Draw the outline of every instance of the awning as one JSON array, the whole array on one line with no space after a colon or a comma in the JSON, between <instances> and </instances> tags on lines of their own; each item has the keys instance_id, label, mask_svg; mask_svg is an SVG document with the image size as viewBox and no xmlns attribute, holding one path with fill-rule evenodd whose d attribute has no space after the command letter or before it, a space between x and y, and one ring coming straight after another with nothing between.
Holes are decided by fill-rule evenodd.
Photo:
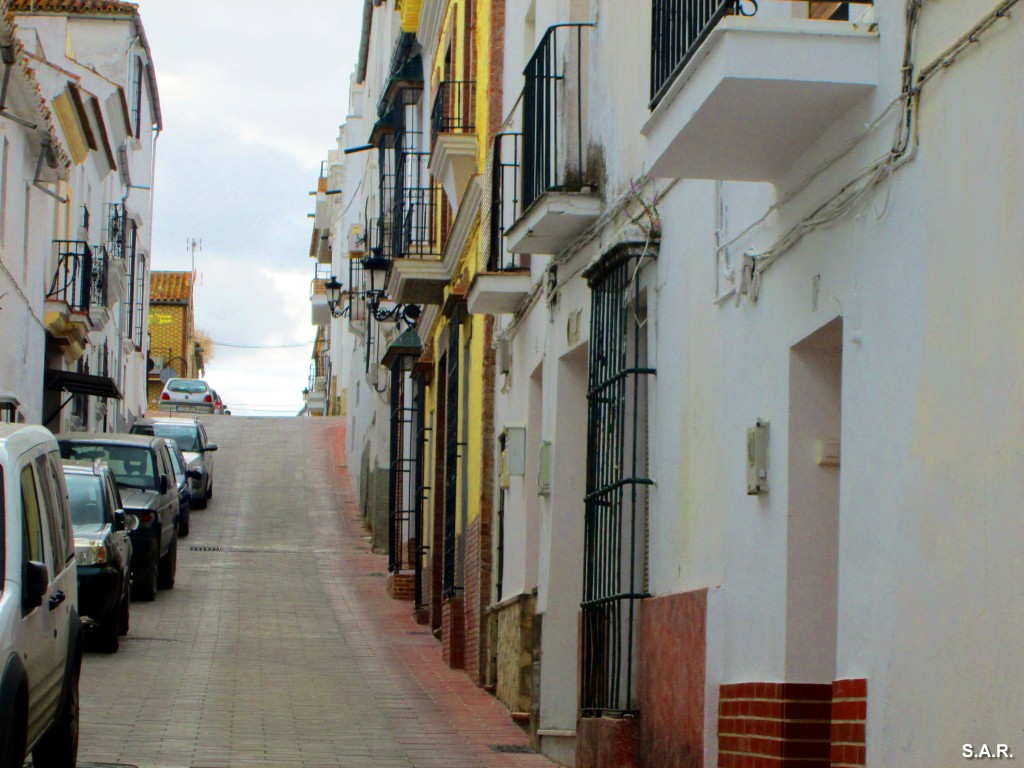
<instances>
[{"instance_id":1,"label":"awning","mask_svg":"<svg viewBox=\"0 0 1024 768\"><path fill-rule=\"evenodd\" d=\"M122 399L122 395L118 390L115 382L111 377L53 369L47 369L45 373L44 388L51 391L65 391L71 394L89 395L103 398Z\"/></svg>"}]
</instances>

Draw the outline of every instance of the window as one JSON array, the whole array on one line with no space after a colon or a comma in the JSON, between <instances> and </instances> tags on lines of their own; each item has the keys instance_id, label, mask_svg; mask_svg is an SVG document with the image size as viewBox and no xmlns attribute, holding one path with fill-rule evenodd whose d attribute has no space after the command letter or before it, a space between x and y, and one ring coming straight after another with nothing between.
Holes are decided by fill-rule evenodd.
<instances>
[{"instance_id":1,"label":"window","mask_svg":"<svg viewBox=\"0 0 1024 768\"><path fill-rule=\"evenodd\" d=\"M3 468L0 466L0 574L4 574L6 564L5 560L6 544L6 513L4 489L4 475ZM4 579L0 579L0 595L2 595L5 581Z\"/></svg>"},{"instance_id":2,"label":"window","mask_svg":"<svg viewBox=\"0 0 1024 768\"><path fill-rule=\"evenodd\" d=\"M72 519L74 525L102 525L108 522L105 515L103 494L104 490L101 478L91 474L69 474L66 479L70 498Z\"/></svg>"},{"instance_id":3,"label":"window","mask_svg":"<svg viewBox=\"0 0 1024 768\"><path fill-rule=\"evenodd\" d=\"M24 518L25 560L43 563L45 562L45 549L41 513L31 466L27 466L22 470L20 478L23 514Z\"/></svg>"},{"instance_id":4,"label":"window","mask_svg":"<svg viewBox=\"0 0 1024 768\"><path fill-rule=\"evenodd\" d=\"M582 613L582 656L580 704L584 716L635 713L633 663L633 649L637 626L639 601L646 597L647 494L652 482L648 475L647 444L647 389L655 369L648 367L644 295L640 287L642 274L638 264L641 253L627 249L608 255L586 274L592 293L592 305L588 391L587 461L585 507L584 570Z\"/></svg>"},{"instance_id":5,"label":"window","mask_svg":"<svg viewBox=\"0 0 1024 768\"><path fill-rule=\"evenodd\" d=\"M154 490L158 488L152 453L148 447L76 443L61 443L61 452L64 458L91 461L101 459L106 461L118 484L127 487L145 490Z\"/></svg>"},{"instance_id":6,"label":"window","mask_svg":"<svg viewBox=\"0 0 1024 768\"><path fill-rule=\"evenodd\" d=\"M63 484L57 491L56 480L52 475L46 456L39 456L34 460L39 490L40 507L44 514L49 528L49 538L52 543L52 564L54 576L62 573L66 565L66 549L67 533L63 518L63 506L58 500L58 493L63 495L65 491Z\"/></svg>"},{"instance_id":7,"label":"window","mask_svg":"<svg viewBox=\"0 0 1024 768\"><path fill-rule=\"evenodd\" d=\"M182 452L199 452L201 448L199 433L196 425L192 424L179 425L163 424L148 425L138 424L133 426L131 432L134 434L151 435L171 439L175 442Z\"/></svg>"}]
</instances>

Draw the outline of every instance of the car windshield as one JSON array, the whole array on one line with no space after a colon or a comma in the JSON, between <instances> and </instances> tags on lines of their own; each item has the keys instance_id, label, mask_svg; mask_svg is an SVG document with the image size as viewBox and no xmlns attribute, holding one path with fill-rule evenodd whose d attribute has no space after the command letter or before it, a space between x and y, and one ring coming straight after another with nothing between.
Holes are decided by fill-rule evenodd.
<instances>
[{"instance_id":1,"label":"car windshield","mask_svg":"<svg viewBox=\"0 0 1024 768\"><path fill-rule=\"evenodd\" d=\"M201 393L206 392L208 388L206 383L200 380L178 379L172 379L167 384L167 390L171 392L190 393Z\"/></svg>"},{"instance_id":2,"label":"car windshield","mask_svg":"<svg viewBox=\"0 0 1024 768\"><path fill-rule=\"evenodd\" d=\"M134 424L131 430L132 433L137 434L152 435L172 439L183 452L200 452L198 428L193 424L176 425L172 424Z\"/></svg>"},{"instance_id":3,"label":"car windshield","mask_svg":"<svg viewBox=\"0 0 1024 768\"><path fill-rule=\"evenodd\" d=\"M104 506L102 478L91 474L65 474L71 510L73 525L101 525L107 522Z\"/></svg>"},{"instance_id":4,"label":"car windshield","mask_svg":"<svg viewBox=\"0 0 1024 768\"><path fill-rule=\"evenodd\" d=\"M61 453L63 458L91 461L102 459L106 461L119 485L142 490L157 490L158 486L153 463L153 455L148 447L136 446L61 442Z\"/></svg>"}]
</instances>

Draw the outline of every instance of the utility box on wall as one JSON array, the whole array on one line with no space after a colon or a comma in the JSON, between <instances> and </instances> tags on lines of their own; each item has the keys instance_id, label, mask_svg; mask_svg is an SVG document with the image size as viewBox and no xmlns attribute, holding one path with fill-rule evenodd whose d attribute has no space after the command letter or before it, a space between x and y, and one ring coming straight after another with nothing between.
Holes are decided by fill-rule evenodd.
<instances>
[{"instance_id":1,"label":"utility box on wall","mask_svg":"<svg viewBox=\"0 0 1024 768\"><path fill-rule=\"evenodd\" d=\"M508 476L526 476L526 427L514 426L505 426L503 432L504 443L503 458L503 472L507 472Z\"/></svg>"},{"instance_id":2,"label":"utility box on wall","mask_svg":"<svg viewBox=\"0 0 1024 768\"><path fill-rule=\"evenodd\" d=\"M540 443L539 459L537 491L538 495L546 496L550 495L551 489L551 455L552 443L549 441L544 441Z\"/></svg>"},{"instance_id":3,"label":"utility box on wall","mask_svg":"<svg viewBox=\"0 0 1024 768\"><path fill-rule=\"evenodd\" d=\"M758 419L754 427L747 429L747 495L760 495L768 492L767 472L768 460L768 422Z\"/></svg>"}]
</instances>

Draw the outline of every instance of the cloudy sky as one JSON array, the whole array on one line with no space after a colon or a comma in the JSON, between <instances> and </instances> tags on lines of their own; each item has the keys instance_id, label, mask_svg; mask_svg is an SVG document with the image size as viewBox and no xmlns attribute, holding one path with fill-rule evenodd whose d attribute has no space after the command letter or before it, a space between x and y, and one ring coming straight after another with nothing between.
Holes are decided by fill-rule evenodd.
<instances>
[{"instance_id":1,"label":"cloudy sky","mask_svg":"<svg viewBox=\"0 0 1024 768\"><path fill-rule=\"evenodd\" d=\"M361 28L362 0L137 0L153 53L165 127L157 143L153 252L155 270L190 270L190 239L202 240L195 261L199 281L195 296L197 324L217 342L265 349L216 346L205 375L236 415L293 415L300 407L308 373L314 328L310 323L308 292L315 264L308 256L314 191L321 161L334 146L347 107L349 77L355 64Z\"/></svg>"}]
</instances>

